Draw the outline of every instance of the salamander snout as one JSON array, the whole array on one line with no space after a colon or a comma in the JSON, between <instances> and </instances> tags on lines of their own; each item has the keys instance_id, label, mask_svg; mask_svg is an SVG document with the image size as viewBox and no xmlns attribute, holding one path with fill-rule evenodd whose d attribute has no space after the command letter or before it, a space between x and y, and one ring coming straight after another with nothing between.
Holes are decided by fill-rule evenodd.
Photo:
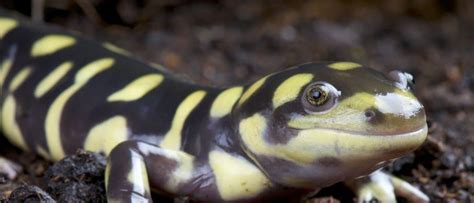
<instances>
[{"instance_id":1,"label":"salamander snout","mask_svg":"<svg viewBox=\"0 0 474 203\"><path fill-rule=\"evenodd\" d=\"M415 82L413 75L412 75L409 73L396 70L391 70L387 75L387 77L395 82L395 86L402 89L411 89Z\"/></svg>"}]
</instances>

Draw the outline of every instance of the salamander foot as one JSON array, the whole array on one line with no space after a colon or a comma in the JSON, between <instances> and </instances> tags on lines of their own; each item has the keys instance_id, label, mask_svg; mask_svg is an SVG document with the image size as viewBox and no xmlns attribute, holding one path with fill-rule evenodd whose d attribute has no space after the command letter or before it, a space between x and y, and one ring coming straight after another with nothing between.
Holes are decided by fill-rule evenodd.
<instances>
[{"instance_id":1,"label":"salamander foot","mask_svg":"<svg viewBox=\"0 0 474 203\"><path fill-rule=\"evenodd\" d=\"M18 173L22 171L22 167L18 164L11 161L5 158L1 157L0 158L0 175L5 176L10 180L13 180L18 174Z\"/></svg>"},{"instance_id":2,"label":"salamander foot","mask_svg":"<svg viewBox=\"0 0 474 203\"><path fill-rule=\"evenodd\" d=\"M396 195L403 197L407 199L411 202L429 202L429 197L419 190L407 182L394 176L385 173L380 171L376 171L367 177L355 180L353 183L354 189L358 197L358 202L361 203L366 202L370 202L375 199L381 202L396 202Z\"/></svg>"}]
</instances>

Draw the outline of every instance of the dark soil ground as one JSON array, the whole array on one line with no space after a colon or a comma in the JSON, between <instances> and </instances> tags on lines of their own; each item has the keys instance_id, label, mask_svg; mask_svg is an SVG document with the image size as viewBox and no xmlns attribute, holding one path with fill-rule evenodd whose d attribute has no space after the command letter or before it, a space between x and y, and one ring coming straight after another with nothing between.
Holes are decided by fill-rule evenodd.
<instances>
[{"instance_id":1,"label":"dark soil ground","mask_svg":"<svg viewBox=\"0 0 474 203\"><path fill-rule=\"evenodd\" d=\"M144 0L93 0L48 1L44 10L45 21L80 33L94 39L111 42L134 53L136 57L161 64L176 73L200 83L220 86L249 82L266 74L308 61L347 60L359 62L383 71L398 69L412 73L416 79L415 92L426 108L430 125L429 138L419 150L395 162L388 170L419 187L435 202L474 202L474 86L474 0L365 0L354 2L345 0L310 1L272 0L265 1L217 0L194 1L186 0L166 0L162 1ZM42 180L45 173L55 181L76 182L93 180L96 174L85 169L84 174L76 174L66 177L45 172L50 164L32 154L22 153L2 140L0 144L0 153L22 164L25 169L21 176L13 182L0 177L0 201L7 198L18 185L38 185L58 200L57 185L50 187ZM352 201L354 196L340 184L322 191L314 201ZM15 10L30 16L30 1L21 0L1 0L0 6ZM82 158L97 160L94 155L79 154L79 165L101 167L94 162L82 165ZM81 188L90 192L101 192L101 188ZM48 199L47 194L35 193L37 198ZM26 187L27 191L34 191L38 188Z\"/></svg>"}]
</instances>

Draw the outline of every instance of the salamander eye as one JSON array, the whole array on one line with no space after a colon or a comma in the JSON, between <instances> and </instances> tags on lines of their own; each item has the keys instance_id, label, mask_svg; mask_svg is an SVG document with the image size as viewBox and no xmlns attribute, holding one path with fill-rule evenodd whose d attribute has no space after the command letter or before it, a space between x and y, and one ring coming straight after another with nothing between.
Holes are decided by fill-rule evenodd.
<instances>
[{"instance_id":1,"label":"salamander eye","mask_svg":"<svg viewBox=\"0 0 474 203\"><path fill-rule=\"evenodd\" d=\"M314 106L319 106L327 102L328 98L329 92L328 88L321 84L319 84L312 86L306 93L306 98L309 103Z\"/></svg>"},{"instance_id":2,"label":"salamander eye","mask_svg":"<svg viewBox=\"0 0 474 203\"><path fill-rule=\"evenodd\" d=\"M324 82L316 82L311 84L306 88L304 93L302 99L303 106L308 113L314 113L323 112L328 110L337 104L337 99L341 93L335 87L328 83Z\"/></svg>"}]
</instances>

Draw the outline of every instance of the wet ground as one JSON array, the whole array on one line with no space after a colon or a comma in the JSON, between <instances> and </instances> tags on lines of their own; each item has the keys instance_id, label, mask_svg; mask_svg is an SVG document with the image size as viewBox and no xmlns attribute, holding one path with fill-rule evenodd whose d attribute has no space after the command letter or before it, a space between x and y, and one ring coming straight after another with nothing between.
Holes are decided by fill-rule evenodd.
<instances>
[{"instance_id":1,"label":"wet ground","mask_svg":"<svg viewBox=\"0 0 474 203\"><path fill-rule=\"evenodd\" d=\"M178 0L154 1L150 0L92 1L48 1L44 15L46 21L98 40L109 41L134 53L136 57L161 64L180 75L200 83L221 86L249 82L269 73L294 65L310 61L352 60L370 66L382 71L397 69L412 73L416 79L415 92L426 108L430 125L429 138L420 149L394 163L388 170L419 187L435 202L474 202L474 80L474 2L467 0L450 1L446 0L390 0L384 1L366 0L355 2L342 0L330 1L292 1L288 0L266 1L209 0L201 1ZM23 153L2 142L0 152L24 165L25 173L14 181L0 179L0 200L10 194L17 185L37 185L46 190L47 186L42 177L50 164L37 157ZM323 191L316 200L337 201L352 201L353 195L340 184ZM0 5L30 15L29 1L19 0L3 0ZM76 180L91 180L83 177Z\"/></svg>"}]
</instances>

